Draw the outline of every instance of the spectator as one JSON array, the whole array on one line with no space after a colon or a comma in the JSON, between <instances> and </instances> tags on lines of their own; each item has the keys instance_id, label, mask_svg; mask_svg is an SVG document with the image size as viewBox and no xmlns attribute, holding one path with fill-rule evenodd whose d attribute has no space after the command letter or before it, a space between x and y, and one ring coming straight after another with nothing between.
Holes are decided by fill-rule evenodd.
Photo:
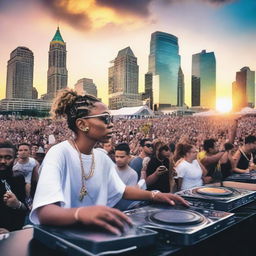
<instances>
[{"instance_id":1,"label":"spectator","mask_svg":"<svg viewBox=\"0 0 256 256\"><path fill-rule=\"evenodd\" d=\"M128 165L128 164L130 160L130 149L128 144L126 143L121 143L115 147L115 154L116 170L119 176L123 182L126 186L134 186L136 185L138 180L138 176L137 172Z\"/></svg>"},{"instance_id":2,"label":"spectator","mask_svg":"<svg viewBox=\"0 0 256 256\"><path fill-rule=\"evenodd\" d=\"M221 171L222 179L224 179L231 175L234 168L234 164L233 153L234 145L231 143L225 143L224 146L225 151L221 158L220 159L219 164L220 162L220 167Z\"/></svg>"},{"instance_id":3,"label":"spectator","mask_svg":"<svg viewBox=\"0 0 256 256\"><path fill-rule=\"evenodd\" d=\"M145 139L141 139L140 142L140 150L141 150L140 154L136 157L132 159L129 165L136 171L138 175L138 179L140 179L141 178L141 172L143 165L143 159L152 155L153 151L153 146L152 142L148 139L147 138Z\"/></svg>"},{"instance_id":4,"label":"spectator","mask_svg":"<svg viewBox=\"0 0 256 256\"><path fill-rule=\"evenodd\" d=\"M28 200L30 198L31 184L32 173L38 173L39 164L34 158L30 157L30 145L27 143L22 143L18 145L18 157L13 167L13 171L19 171L24 175L26 184L26 196Z\"/></svg>"},{"instance_id":5,"label":"spectator","mask_svg":"<svg viewBox=\"0 0 256 256\"><path fill-rule=\"evenodd\" d=\"M234 172L241 173L247 173L254 169L256 169L255 166L255 164L253 162L253 156L252 152L254 152L256 148L256 137L250 135L245 138L245 142L243 146L239 147L234 156Z\"/></svg>"},{"instance_id":6,"label":"spectator","mask_svg":"<svg viewBox=\"0 0 256 256\"><path fill-rule=\"evenodd\" d=\"M15 158L16 153L16 149L10 142L4 141L0 143L0 234L19 229L24 225L25 217L27 212L27 208L25 204L25 183L24 176L20 173L16 172L15 175L12 170L13 165Z\"/></svg>"},{"instance_id":7,"label":"spectator","mask_svg":"<svg viewBox=\"0 0 256 256\"><path fill-rule=\"evenodd\" d=\"M146 183L149 190L158 190L164 192L170 192L170 172L173 171L169 169L170 167L169 158L168 160L169 152L169 147L166 145L162 143L157 142L156 144L156 148L155 153L151 158L148 164L146 172L147 177L146 178Z\"/></svg>"},{"instance_id":8,"label":"spectator","mask_svg":"<svg viewBox=\"0 0 256 256\"><path fill-rule=\"evenodd\" d=\"M182 156L182 161L179 162L175 169L176 169L178 181L178 190L182 190L191 188L204 185L203 184L203 180L202 178L207 172L205 168L201 166L197 159L197 152L196 148L192 145L188 144L181 144L182 146L181 152Z\"/></svg>"}]
</instances>

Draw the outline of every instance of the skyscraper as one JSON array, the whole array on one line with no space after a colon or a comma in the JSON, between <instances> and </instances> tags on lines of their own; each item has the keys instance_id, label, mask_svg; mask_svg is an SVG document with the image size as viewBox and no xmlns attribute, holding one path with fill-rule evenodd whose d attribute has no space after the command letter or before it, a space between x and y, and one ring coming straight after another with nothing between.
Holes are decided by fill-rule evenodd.
<instances>
[{"instance_id":1,"label":"skyscraper","mask_svg":"<svg viewBox=\"0 0 256 256\"><path fill-rule=\"evenodd\" d=\"M109 109L118 109L122 107L138 106L142 104L140 97L138 93L138 77L139 67L137 64L137 59L134 54L130 47L126 47L118 52L117 56L112 62L114 65L109 68L108 80L109 88Z\"/></svg>"},{"instance_id":2,"label":"skyscraper","mask_svg":"<svg viewBox=\"0 0 256 256\"><path fill-rule=\"evenodd\" d=\"M204 49L203 52L192 55L192 97L191 95L192 106L199 106L205 108L215 108L216 102L216 62L214 52L207 53Z\"/></svg>"},{"instance_id":3,"label":"skyscraper","mask_svg":"<svg viewBox=\"0 0 256 256\"><path fill-rule=\"evenodd\" d=\"M181 107L184 106L185 88L184 79L184 75L182 70L183 69L179 68L178 77L178 99L177 106Z\"/></svg>"},{"instance_id":4,"label":"skyscraper","mask_svg":"<svg viewBox=\"0 0 256 256\"><path fill-rule=\"evenodd\" d=\"M60 33L59 27L58 27L56 32L51 42L50 41L49 56L48 62L47 83L47 94L45 98L47 99L51 99L55 96L57 91L59 90L67 87L68 72L66 68L66 44L62 38L61 34Z\"/></svg>"},{"instance_id":5,"label":"skyscraper","mask_svg":"<svg viewBox=\"0 0 256 256\"><path fill-rule=\"evenodd\" d=\"M148 71L153 74L153 91L154 109L162 109L167 108L173 106L177 106L178 102L178 74L180 66L180 57L179 52L178 39L176 36L166 33L157 31L151 34L150 48L149 63L149 67Z\"/></svg>"},{"instance_id":6,"label":"skyscraper","mask_svg":"<svg viewBox=\"0 0 256 256\"><path fill-rule=\"evenodd\" d=\"M153 74L149 72L145 74L145 93L143 94L143 98L141 99L145 100L149 100L149 106L152 110L153 108Z\"/></svg>"},{"instance_id":7,"label":"skyscraper","mask_svg":"<svg viewBox=\"0 0 256 256\"><path fill-rule=\"evenodd\" d=\"M29 49L25 47L18 47L11 52L7 67L7 71L6 94L6 98L9 99L13 98L32 99L33 77L34 59L33 52Z\"/></svg>"},{"instance_id":8,"label":"skyscraper","mask_svg":"<svg viewBox=\"0 0 256 256\"><path fill-rule=\"evenodd\" d=\"M242 67L239 72L236 72L236 80L232 85L232 96L233 108L235 111L239 111L243 108L248 106L250 107L254 107L255 105L255 71L251 71L249 67Z\"/></svg>"},{"instance_id":9,"label":"skyscraper","mask_svg":"<svg viewBox=\"0 0 256 256\"><path fill-rule=\"evenodd\" d=\"M79 95L88 94L92 95L96 97L97 97L97 88L95 84L93 83L93 79L85 78L81 78L83 79L79 79L75 85L75 90L77 91Z\"/></svg>"}]
</instances>

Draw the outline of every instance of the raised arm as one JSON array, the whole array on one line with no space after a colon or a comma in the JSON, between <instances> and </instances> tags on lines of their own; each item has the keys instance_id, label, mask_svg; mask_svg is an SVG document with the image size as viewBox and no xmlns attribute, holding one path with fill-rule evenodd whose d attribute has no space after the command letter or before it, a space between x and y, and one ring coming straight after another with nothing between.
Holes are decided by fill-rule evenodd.
<instances>
[{"instance_id":1,"label":"raised arm","mask_svg":"<svg viewBox=\"0 0 256 256\"><path fill-rule=\"evenodd\" d=\"M207 156L201 160L201 163L205 166L206 166L210 164L217 163L221 158L223 156L224 152L220 152L216 154L211 156Z\"/></svg>"}]
</instances>

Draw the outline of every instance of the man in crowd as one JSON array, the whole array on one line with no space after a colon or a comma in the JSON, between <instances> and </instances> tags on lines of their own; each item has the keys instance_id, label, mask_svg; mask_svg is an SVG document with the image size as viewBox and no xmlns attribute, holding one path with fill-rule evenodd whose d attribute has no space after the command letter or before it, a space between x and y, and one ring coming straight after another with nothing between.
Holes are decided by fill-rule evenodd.
<instances>
[{"instance_id":1,"label":"man in crowd","mask_svg":"<svg viewBox=\"0 0 256 256\"><path fill-rule=\"evenodd\" d=\"M216 141L213 139L205 139L204 142L203 147L204 151L201 151L198 155L198 159L201 163L206 169L208 173L207 174L204 178L204 182L207 183L214 181L214 176L217 176L222 179L222 174L218 172L216 173L217 168L218 164L221 164L220 161L226 151L224 147L224 143L223 145L219 145L219 149L217 149ZM240 119L240 117L234 119L230 128L228 132L229 136L228 137L228 142L232 144L233 144L237 133L238 122ZM221 172L221 169L218 170Z\"/></svg>"},{"instance_id":2,"label":"man in crowd","mask_svg":"<svg viewBox=\"0 0 256 256\"><path fill-rule=\"evenodd\" d=\"M153 151L153 147L152 143L149 139L145 138L147 139L141 139L140 142L140 148L141 152L140 152L139 156L136 157L132 159L129 165L133 169L137 172L139 180L141 177L141 172L143 165L143 158L144 160L147 156L148 158L152 155Z\"/></svg>"},{"instance_id":3,"label":"man in crowd","mask_svg":"<svg viewBox=\"0 0 256 256\"><path fill-rule=\"evenodd\" d=\"M0 234L19 229L21 229L24 224L25 216L27 212L27 208L25 204L25 183L24 176L20 173L16 172L15 175L12 170L14 161L15 160L16 150L14 146L9 142L5 141L0 143Z\"/></svg>"},{"instance_id":4,"label":"man in crowd","mask_svg":"<svg viewBox=\"0 0 256 256\"><path fill-rule=\"evenodd\" d=\"M208 140L204 140L204 142L203 147L204 151L201 151L198 155L198 159L201 163L206 169L207 170L207 174L204 178L204 182L207 183L209 183L213 181L214 180L213 177L217 166L219 161L223 155L225 151L224 150L218 151L216 145L216 141L213 139L206 139Z\"/></svg>"},{"instance_id":5,"label":"man in crowd","mask_svg":"<svg viewBox=\"0 0 256 256\"><path fill-rule=\"evenodd\" d=\"M30 197L31 183L32 173L38 173L39 164L38 163L34 158L30 157L30 145L26 143L21 143L23 144L19 144L18 149L18 158L16 162L13 167L13 171L20 171L24 175L26 184L26 197L28 198Z\"/></svg>"},{"instance_id":6,"label":"man in crowd","mask_svg":"<svg viewBox=\"0 0 256 256\"><path fill-rule=\"evenodd\" d=\"M256 149L256 137L250 135L245 138L245 142L243 146L239 148L238 149L234 155L234 170L232 171L239 173L247 173L251 171L256 169L255 167L256 167L253 161L253 153Z\"/></svg>"},{"instance_id":7,"label":"man in crowd","mask_svg":"<svg viewBox=\"0 0 256 256\"><path fill-rule=\"evenodd\" d=\"M128 144L126 143L121 143L115 147L115 154L116 170L119 176L126 186L135 186L137 183L138 179L138 175L135 170L132 169L128 164L130 160L130 149Z\"/></svg>"}]
</instances>

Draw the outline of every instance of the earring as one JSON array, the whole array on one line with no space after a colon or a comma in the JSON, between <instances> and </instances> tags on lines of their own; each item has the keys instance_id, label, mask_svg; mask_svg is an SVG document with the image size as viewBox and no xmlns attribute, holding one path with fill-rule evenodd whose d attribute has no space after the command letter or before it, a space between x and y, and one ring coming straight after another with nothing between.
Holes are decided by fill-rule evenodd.
<instances>
[{"instance_id":1,"label":"earring","mask_svg":"<svg viewBox=\"0 0 256 256\"><path fill-rule=\"evenodd\" d=\"M82 131L86 133L89 131L89 127L88 127L81 128Z\"/></svg>"}]
</instances>

